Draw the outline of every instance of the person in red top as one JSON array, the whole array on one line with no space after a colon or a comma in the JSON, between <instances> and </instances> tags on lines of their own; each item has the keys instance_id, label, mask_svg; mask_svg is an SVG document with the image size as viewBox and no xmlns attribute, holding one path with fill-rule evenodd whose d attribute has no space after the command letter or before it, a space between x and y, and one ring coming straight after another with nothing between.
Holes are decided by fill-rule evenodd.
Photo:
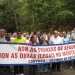
<instances>
[{"instance_id":1,"label":"person in red top","mask_svg":"<svg viewBox=\"0 0 75 75\"><path fill-rule=\"evenodd\" d=\"M37 65L30 65L29 68L29 75L36 75L37 67ZM35 35L34 34L31 38L31 39L29 43L30 44L34 45L32 46L38 45L37 40L37 36Z\"/></svg>"},{"instance_id":2,"label":"person in red top","mask_svg":"<svg viewBox=\"0 0 75 75\"><path fill-rule=\"evenodd\" d=\"M38 44L37 41L37 36L35 35L33 35L30 40L29 44Z\"/></svg>"}]
</instances>

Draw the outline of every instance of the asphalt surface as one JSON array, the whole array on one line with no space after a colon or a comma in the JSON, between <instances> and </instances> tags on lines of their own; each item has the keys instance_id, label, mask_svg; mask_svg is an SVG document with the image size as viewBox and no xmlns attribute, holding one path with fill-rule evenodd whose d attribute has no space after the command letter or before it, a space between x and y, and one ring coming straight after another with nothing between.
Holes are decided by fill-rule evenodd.
<instances>
[{"instance_id":1,"label":"asphalt surface","mask_svg":"<svg viewBox=\"0 0 75 75\"><path fill-rule=\"evenodd\" d=\"M62 63L61 66L61 71L56 71L58 70L53 71L52 72L51 67L49 67L48 72L38 72L37 70L37 75L75 75L75 68L71 69L70 68L68 64L69 63ZM10 71L6 69L4 70L0 69L0 75L13 75L13 69L10 69ZM29 75L29 67L28 66L24 66L24 75Z\"/></svg>"},{"instance_id":2,"label":"asphalt surface","mask_svg":"<svg viewBox=\"0 0 75 75\"><path fill-rule=\"evenodd\" d=\"M70 65L69 67L68 63L62 63L61 66L61 71L56 71L58 70L52 71L50 66L49 70L48 68L48 72L42 72L44 73L37 72L37 75L75 75L75 68L71 69L70 70ZM25 69L25 75L28 75L29 71L28 73L28 67L25 67L24 71Z\"/></svg>"}]
</instances>

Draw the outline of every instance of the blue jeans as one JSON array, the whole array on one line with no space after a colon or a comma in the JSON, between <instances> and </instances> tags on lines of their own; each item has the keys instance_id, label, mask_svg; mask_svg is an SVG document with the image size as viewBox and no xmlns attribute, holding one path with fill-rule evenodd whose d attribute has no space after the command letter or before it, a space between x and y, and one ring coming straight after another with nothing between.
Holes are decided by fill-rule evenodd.
<instances>
[{"instance_id":1,"label":"blue jeans","mask_svg":"<svg viewBox=\"0 0 75 75\"><path fill-rule=\"evenodd\" d=\"M70 67L74 67L75 65L75 60L71 60L70 63L69 61Z\"/></svg>"},{"instance_id":2,"label":"blue jeans","mask_svg":"<svg viewBox=\"0 0 75 75\"><path fill-rule=\"evenodd\" d=\"M39 66L39 72L47 72L48 70L48 65L46 64L42 64L40 65Z\"/></svg>"}]
</instances>

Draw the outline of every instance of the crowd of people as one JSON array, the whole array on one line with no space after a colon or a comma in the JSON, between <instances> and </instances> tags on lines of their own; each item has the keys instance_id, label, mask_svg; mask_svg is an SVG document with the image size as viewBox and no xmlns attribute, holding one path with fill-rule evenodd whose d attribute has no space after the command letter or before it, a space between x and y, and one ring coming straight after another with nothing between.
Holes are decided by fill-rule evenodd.
<instances>
[{"instance_id":1,"label":"crowd of people","mask_svg":"<svg viewBox=\"0 0 75 75\"><path fill-rule=\"evenodd\" d=\"M6 33L6 30L4 29L0 29L0 42L16 43L18 44L19 43L28 44L32 44L34 46L35 45L42 44L44 47L44 45L59 44L65 44L71 42L75 42L75 27L74 30L66 32L67 31L60 32L56 30L52 33L48 32L47 34L46 32L42 33L40 31L34 32L28 33L30 32L21 32L19 29L17 32L11 33ZM37 70L40 72L47 72L49 68L50 64L44 64L40 65L39 66L37 65L29 66L29 75L36 75ZM23 66L14 66L14 75L19 74L23 74L24 73ZM58 63L52 63L51 68L52 66L52 71L55 71L57 68L57 71L61 71L60 70L61 63L60 62ZM73 68L75 65L75 64L74 60L73 60L69 62L70 68L73 69ZM10 70L10 66L0 66L1 69L5 68L9 70L8 71Z\"/></svg>"}]
</instances>

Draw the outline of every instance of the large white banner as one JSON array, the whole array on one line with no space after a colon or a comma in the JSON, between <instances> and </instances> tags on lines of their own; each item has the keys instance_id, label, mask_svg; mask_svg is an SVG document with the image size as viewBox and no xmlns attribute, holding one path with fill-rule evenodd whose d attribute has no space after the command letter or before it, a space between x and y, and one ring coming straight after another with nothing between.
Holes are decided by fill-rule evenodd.
<instances>
[{"instance_id":1,"label":"large white banner","mask_svg":"<svg viewBox=\"0 0 75 75\"><path fill-rule=\"evenodd\" d=\"M13 64L20 64L25 65L34 64L32 65L41 63L43 64L44 63L49 63L58 62L65 61L73 59L75 59L75 43L71 43L73 44L58 45L44 46L34 46L28 45L14 44L0 44L0 64L10 64L8 65Z\"/></svg>"}]
</instances>

